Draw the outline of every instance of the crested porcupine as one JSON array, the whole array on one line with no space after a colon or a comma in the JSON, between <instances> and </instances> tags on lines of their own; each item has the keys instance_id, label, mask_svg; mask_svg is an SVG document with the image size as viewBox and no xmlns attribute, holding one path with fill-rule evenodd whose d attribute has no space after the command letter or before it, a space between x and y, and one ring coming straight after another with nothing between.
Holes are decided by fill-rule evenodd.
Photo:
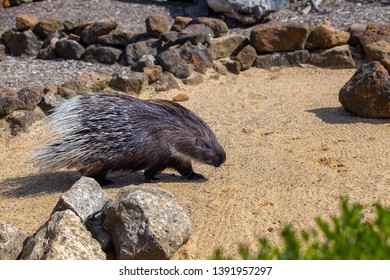
<instances>
[{"instance_id":1,"label":"crested porcupine","mask_svg":"<svg viewBox=\"0 0 390 280\"><path fill-rule=\"evenodd\" d=\"M105 179L108 171L127 170L133 171L144 170L145 179L149 182L155 182L160 181L154 176L159 172L167 168L173 168L187 179L206 179L203 175L194 172L192 167L191 160L196 160L203 163L218 167L226 161L226 155L224 150L217 140L215 135L206 123L194 113L181 105L171 101L163 100L141 100L134 97L123 95L97 94L93 95L79 95L65 102L55 109L52 114L43 119L50 135L57 138L36 153L37 162L43 171L50 171L62 168L77 168L82 175L93 177L103 184L111 182Z\"/></svg>"}]
</instances>

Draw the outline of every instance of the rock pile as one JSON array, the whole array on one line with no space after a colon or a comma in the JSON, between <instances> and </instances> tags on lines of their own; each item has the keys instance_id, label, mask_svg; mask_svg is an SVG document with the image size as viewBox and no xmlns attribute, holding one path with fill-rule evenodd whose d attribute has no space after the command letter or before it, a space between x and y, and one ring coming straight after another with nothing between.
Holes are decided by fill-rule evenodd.
<instances>
[{"instance_id":1,"label":"rock pile","mask_svg":"<svg viewBox=\"0 0 390 280\"><path fill-rule=\"evenodd\" d=\"M25 260L48 259L61 260L128 259L169 259L180 246L187 242L191 233L190 224L188 218L181 207L170 193L159 188L146 186L141 187L133 186L123 187L115 197L110 199L93 178L83 177L61 196L57 205L47 222L40 227L34 234L25 239L14 227L0 223L0 259L21 259Z\"/></svg>"}]
</instances>

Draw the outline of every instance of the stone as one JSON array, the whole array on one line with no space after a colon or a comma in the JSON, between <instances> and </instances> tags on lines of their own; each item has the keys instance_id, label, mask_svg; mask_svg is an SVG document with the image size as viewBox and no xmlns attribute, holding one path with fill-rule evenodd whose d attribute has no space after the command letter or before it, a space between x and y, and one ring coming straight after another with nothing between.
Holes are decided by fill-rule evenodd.
<instances>
[{"instance_id":1,"label":"stone","mask_svg":"<svg viewBox=\"0 0 390 280\"><path fill-rule=\"evenodd\" d=\"M294 50L301 50L305 48L305 43L309 35L310 31L310 27L303 24L295 23L283 23L275 21L271 21L270 23L264 24L259 25L253 28L250 34L250 41L252 46L259 52L276 52Z\"/></svg>"},{"instance_id":2,"label":"stone","mask_svg":"<svg viewBox=\"0 0 390 280\"><path fill-rule=\"evenodd\" d=\"M368 24L366 29L363 35L361 42L363 46L364 47L374 42L376 42L382 40L389 42L390 42L390 24L389 24L370 23L372 24Z\"/></svg>"},{"instance_id":3,"label":"stone","mask_svg":"<svg viewBox=\"0 0 390 280\"><path fill-rule=\"evenodd\" d=\"M364 118L390 118L390 79L389 72L379 62L374 61L359 68L348 82L340 89L339 96L339 101L346 110Z\"/></svg>"},{"instance_id":4,"label":"stone","mask_svg":"<svg viewBox=\"0 0 390 280\"><path fill-rule=\"evenodd\" d=\"M181 62L182 57L181 59L180 50L178 49L175 49L171 50L167 50L160 53L156 58L156 62L161 66L164 71L168 71L174 74Z\"/></svg>"},{"instance_id":5,"label":"stone","mask_svg":"<svg viewBox=\"0 0 390 280\"><path fill-rule=\"evenodd\" d=\"M180 93L178 94L173 97L173 101L177 102L181 102L189 100L189 96L187 94L183 93Z\"/></svg>"},{"instance_id":6,"label":"stone","mask_svg":"<svg viewBox=\"0 0 390 280\"><path fill-rule=\"evenodd\" d=\"M62 97L66 99L69 99L77 95L75 91L72 89L71 89L63 86L59 86L57 87L58 93L58 94Z\"/></svg>"},{"instance_id":7,"label":"stone","mask_svg":"<svg viewBox=\"0 0 390 280\"><path fill-rule=\"evenodd\" d=\"M120 60L122 54L122 50L112 47L95 44L87 47L86 50L84 57L84 60L88 62L94 63L113 64Z\"/></svg>"},{"instance_id":8,"label":"stone","mask_svg":"<svg viewBox=\"0 0 390 280\"><path fill-rule=\"evenodd\" d=\"M24 104L23 109L31 111L33 111L35 108L40 102L43 96L44 89L41 87L35 86L33 87L27 87L20 89L17 93L19 99L23 101Z\"/></svg>"},{"instance_id":9,"label":"stone","mask_svg":"<svg viewBox=\"0 0 390 280\"><path fill-rule=\"evenodd\" d=\"M203 76L201 74L194 72L192 75L186 78L182 79L182 81L185 85L189 85L192 86L200 84L204 82Z\"/></svg>"},{"instance_id":10,"label":"stone","mask_svg":"<svg viewBox=\"0 0 390 280\"><path fill-rule=\"evenodd\" d=\"M172 194L160 188L147 186L124 186L113 199L109 200L104 209L105 219L104 226L111 235L115 246L118 259L123 260L148 259L169 259L181 246L187 242L191 234L190 221L182 208L176 201Z\"/></svg>"},{"instance_id":11,"label":"stone","mask_svg":"<svg viewBox=\"0 0 390 280\"><path fill-rule=\"evenodd\" d=\"M38 19L35 15L29 14L19 14L16 18L16 27L18 31L25 31L31 29L38 23Z\"/></svg>"},{"instance_id":12,"label":"stone","mask_svg":"<svg viewBox=\"0 0 390 280\"><path fill-rule=\"evenodd\" d=\"M102 250L100 244L96 240L92 238L91 234L83 224L78 216L70 210L61 211L53 213L47 222L38 229L33 235L26 239L25 245L21 254L21 259L26 260L102 260L106 259L106 255Z\"/></svg>"},{"instance_id":13,"label":"stone","mask_svg":"<svg viewBox=\"0 0 390 280\"><path fill-rule=\"evenodd\" d=\"M185 64L180 64L176 70L174 74L176 78L183 79L190 77L193 72L195 67L194 66L193 64L187 64L183 63Z\"/></svg>"},{"instance_id":14,"label":"stone","mask_svg":"<svg viewBox=\"0 0 390 280\"><path fill-rule=\"evenodd\" d=\"M237 61L227 60L223 60L221 61L228 71L229 72L237 75L240 74L241 68L241 64Z\"/></svg>"},{"instance_id":15,"label":"stone","mask_svg":"<svg viewBox=\"0 0 390 280\"><path fill-rule=\"evenodd\" d=\"M91 27L94 23L93 21L81 21L81 23L73 29L72 30L71 32L76 35L80 36L80 37L82 36L84 31L87 27ZM81 37L80 39L80 41L82 41Z\"/></svg>"},{"instance_id":16,"label":"stone","mask_svg":"<svg viewBox=\"0 0 390 280\"><path fill-rule=\"evenodd\" d=\"M7 115L18 109L22 109L26 106L25 105L23 101L19 99L15 90L10 90L9 92L5 91L1 92L0 95L0 117Z\"/></svg>"},{"instance_id":17,"label":"stone","mask_svg":"<svg viewBox=\"0 0 390 280\"><path fill-rule=\"evenodd\" d=\"M30 56L36 56L40 49L42 44L31 30L29 30L22 32L15 31L10 29L4 32L2 36L2 39L7 49L12 55L19 56L24 54Z\"/></svg>"},{"instance_id":18,"label":"stone","mask_svg":"<svg viewBox=\"0 0 390 280\"><path fill-rule=\"evenodd\" d=\"M379 40L381 41L374 42L369 44L364 47L364 51L366 54L370 59L378 61L390 72L390 42L385 41L383 40Z\"/></svg>"},{"instance_id":19,"label":"stone","mask_svg":"<svg viewBox=\"0 0 390 280\"><path fill-rule=\"evenodd\" d=\"M32 111L23 110L19 110L13 112L6 117L6 119L9 124L11 135L16 136L21 132L27 132L29 127L35 122L38 118L37 114Z\"/></svg>"},{"instance_id":20,"label":"stone","mask_svg":"<svg viewBox=\"0 0 390 280\"><path fill-rule=\"evenodd\" d=\"M355 63L352 56L350 49L348 45L344 45L342 46L338 46L330 49L317 51L311 53L309 61L310 63L320 67L325 67L339 69L344 69L355 68Z\"/></svg>"},{"instance_id":21,"label":"stone","mask_svg":"<svg viewBox=\"0 0 390 280\"><path fill-rule=\"evenodd\" d=\"M181 51L180 55L182 59L182 63L189 63L194 65L194 70L197 72L204 74L207 70L209 68L211 68L212 64L212 57L210 52L208 48L204 46L201 45L197 46L192 45L192 46L182 48Z\"/></svg>"},{"instance_id":22,"label":"stone","mask_svg":"<svg viewBox=\"0 0 390 280\"><path fill-rule=\"evenodd\" d=\"M71 17L73 18L67 18L63 23L64 28L67 32L71 32L77 28L84 23L82 19L78 18Z\"/></svg>"},{"instance_id":23,"label":"stone","mask_svg":"<svg viewBox=\"0 0 390 280\"><path fill-rule=\"evenodd\" d=\"M350 37L350 33L344 31L338 30L333 27L325 20L325 23L319 26L314 27L310 33L307 39L306 43L305 48L309 50L316 49L326 49L338 46L347 44Z\"/></svg>"},{"instance_id":24,"label":"stone","mask_svg":"<svg viewBox=\"0 0 390 280\"><path fill-rule=\"evenodd\" d=\"M206 0L209 7L217 13L221 13L227 16L235 19L244 24L253 24L273 12L284 8L288 6L289 2L288 0L223 0Z\"/></svg>"},{"instance_id":25,"label":"stone","mask_svg":"<svg viewBox=\"0 0 390 280\"><path fill-rule=\"evenodd\" d=\"M367 28L367 24L360 23L356 23L349 26L348 31L350 34L350 38L348 42L348 44L353 45L361 45L362 43L362 39L364 35L364 33Z\"/></svg>"},{"instance_id":26,"label":"stone","mask_svg":"<svg viewBox=\"0 0 390 280\"><path fill-rule=\"evenodd\" d=\"M146 18L145 21L146 26L147 34L155 38L159 38L160 34L169 30L169 20L166 16L162 15L153 15Z\"/></svg>"},{"instance_id":27,"label":"stone","mask_svg":"<svg viewBox=\"0 0 390 280\"><path fill-rule=\"evenodd\" d=\"M104 90L108 85L112 78L106 75L95 72L84 72L80 75L79 75L72 79L64 83L62 86L72 90L76 92L76 93L89 92L96 92Z\"/></svg>"},{"instance_id":28,"label":"stone","mask_svg":"<svg viewBox=\"0 0 390 280\"><path fill-rule=\"evenodd\" d=\"M236 54L245 45L248 44L248 40L244 36L236 34L230 34L225 36L217 38L212 38L210 41L210 47L211 55L214 60L222 58L226 58Z\"/></svg>"},{"instance_id":29,"label":"stone","mask_svg":"<svg viewBox=\"0 0 390 280\"><path fill-rule=\"evenodd\" d=\"M213 32L213 37L220 37L226 35L228 32L228 27L225 22L219 19L206 17L200 17L195 19L194 19L189 22L188 25L195 24L204 24L209 27L210 27Z\"/></svg>"},{"instance_id":30,"label":"stone","mask_svg":"<svg viewBox=\"0 0 390 280\"><path fill-rule=\"evenodd\" d=\"M209 42L212 37L214 37L214 34L211 28L204 24L190 24L192 25L188 25L179 33L178 37L178 41L181 45L188 41L195 45L200 43L201 44L205 44Z\"/></svg>"},{"instance_id":31,"label":"stone","mask_svg":"<svg viewBox=\"0 0 390 280\"><path fill-rule=\"evenodd\" d=\"M273 67L299 66L299 65L308 63L310 56L309 51L305 50L296 50L298 51L286 52L277 52L269 54L261 55L257 56L253 66L258 68L269 69Z\"/></svg>"},{"instance_id":32,"label":"stone","mask_svg":"<svg viewBox=\"0 0 390 280\"><path fill-rule=\"evenodd\" d=\"M163 71L161 66L159 65L155 65L151 66L147 66L143 68L143 72L148 76L148 80L150 84L151 83L155 82L160 79L161 76Z\"/></svg>"},{"instance_id":33,"label":"stone","mask_svg":"<svg viewBox=\"0 0 390 280\"><path fill-rule=\"evenodd\" d=\"M47 18L41 21L40 21L34 26L33 31L34 33L38 34L41 38L45 39L58 30L63 29L64 27L60 19L58 18Z\"/></svg>"},{"instance_id":34,"label":"stone","mask_svg":"<svg viewBox=\"0 0 390 280\"><path fill-rule=\"evenodd\" d=\"M23 248L23 242L25 238L25 235L19 232L19 230L15 227L6 223L0 222L0 260L16 260L21 252Z\"/></svg>"},{"instance_id":35,"label":"stone","mask_svg":"<svg viewBox=\"0 0 390 280\"><path fill-rule=\"evenodd\" d=\"M173 25L172 25L170 30L172 31L181 32L187 25L192 19L193 18L181 16L177 16L174 21Z\"/></svg>"},{"instance_id":36,"label":"stone","mask_svg":"<svg viewBox=\"0 0 390 280\"><path fill-rule=\"evenodd\" d=\"M97 240L101 246L101 247L104 252L108 252L114 249L114 245L112 241L111 235L104 229L104 222L105 216L103 212L100 212L95 215L86 221L85 225L86 225L87 230L91 233L93 238Z\"/></svg>"},{"instance_id":37,"label":"stone","mask_svg":"<svg viewBox=\"0 0 390 280\"><path fill-rule=\"evenodd\" d=\"M79 43L77 41L66 39L59 39L55 44L55 52L59 57L63 58L79 60L82 58L86 51L84 47Z\"/></svg>"},{"instance_id":38,"label":"stone","mask_svg":"<svg viewBox=\"0 0 390 280\"><path fill-rule=\"evenodd\" d=\"M178 39L178 35L179 33L175 31L168 31L160 34L160 39L163 43L163 48L166 49L176 44L177 44Z\"/></svg>"},{"instance_id":39,"label":"stone","mask_svg":"<svg viewBox=\"0 0 390 280\"><path fill-rule=\"evenodd\" d=\"M224 75L228 74L228 71L225 65L224 66L221 62L217 61L214 61L216 62L213 62L212 68L219 74Z\"/></svg>"},{"instance_id":40,"label":"stone","mask_svg":"<svg viewBox=\"0 0 390 280\"><path fill-rule=\"evenodd\" d=\"M148 85L148 77L146 74L137 72L127 71L121 71L123 72L116 73L110 82L109 85L112 89L117 90L124 92L128 94L140 94Z\"/></svg>"},{"instance_id":41,"label":"stone","mask_svg":"<svg viewBox=\"0 0 390 280\"><path fill-rule=\"evenodd\" d=\"M247 45L237 54L236 59L241 65L241 71L244 71L250 68L253 64L257 57L257 55L256 51L251 45Z\"/></svg>"},{"instance_id":42,"label":"stone","mask_svg":"<svg viewBox=\"0 0 390 280\"><path fill-rule=\"evenodd\" d=\"M98 43L103 45L114 46L123 46L123 47L136 42L141 36L145 36L142 34L137 34L129 31L117 29L113 30L109 33L105 35L102 35L98 37Z\"/></svg>"},{"instance_id":43,"label":"stone","mask_svg":"<svg viewBox=\"0 0 390 280\"><path fill-rule=\"evenodd\" d=\"M139 61L134 65L133 65L132 69L133 71L142 72L145 67L154 66L156 61L156 60L152 55L148 54L147 55L143 55Z\"/></svg>"},{"instance_id":44,"label":"stone","mask_svg":"<svg viewBox=\"0 0 390 280\"><path fill-rule=\"evenodd\" d=\"M42 99L40 103L39 102L39 107L47 114L51 113L51 109L52 110L57 107L66 100L59 95L54 93L49 92L44 94Z\"/></svg>"},{"instance_id":45,"label":"stone","mask_svg":"<svg viewBox=\"0 0 390 280\"><path fill-rule=\"evenodd\" d=\"M175 78L173 74L167 71L163 71L162 75L161 75L159 80L153 85L155 85L155 89L157 92L162 91L168 91L172 89L179 89L180 87L178 82Z\"/></svg>"},{"instance_id":46,"label":"stone","mask_svg":"<svg viewBox=\"0 0 390 280\"><path fill-rule=\"evenodd\" d=\"M125 59L127 64L131 66L133 66L145 55L149 55L149 54L155 57L160 51L161 45L161 41L153 38L154 39L150 39L130 44L126 47L125 54Z\"/></svg>"},{"instance_id":47,"label":"stone","mask_svg":"<svg viewBox=\"0 0 390 280\"><path fill-rule=\"evenodd\" d=\"M109 18L94 22L94 23L85 27L81 35L82 41L84 44L89 45L94 44L98 42L98 37L104 35L108 34L113 30L117 28L118 24L117 20L113 18Z\"/></svg>"},{"instance_id":48,"label":"stone","mask_svg":"<svg viewBox=\"0 0 390 280\"><path fill-rule=\"evenodd\" d=\"M39 50L37 57L37 58L41 59L48 60L54 59L58 57L56 51L55 52L56 43L58 40L58 38L52 38L54 39L50 40L50 44L47 46Z\"/></svg>"},{"instance_id":49,"label":"stone","mask_svg":"<svg viewBox=\"0 0 390 280\"><path fill-rule=\"evenodd\" d=\"M67 210L71 210L80 218L82 223L85 223L89 218L93 217L96 213L100 212L105 204L109 198L107 194L101 187L98 182L93 179L93 178L82 176L70 189L61 195L58 202L53 211L53 212Z\"/></svg>"}]
</instances>

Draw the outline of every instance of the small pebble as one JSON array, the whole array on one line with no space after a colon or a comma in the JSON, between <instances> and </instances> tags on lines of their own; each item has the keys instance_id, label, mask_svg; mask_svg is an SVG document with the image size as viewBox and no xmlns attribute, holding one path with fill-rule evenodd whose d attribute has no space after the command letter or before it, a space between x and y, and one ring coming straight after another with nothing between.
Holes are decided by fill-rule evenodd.
<instances>
[{"instance_id":1,"label":"small pebble","mask_svg":"<svg viewBox=\"0 0 390 280\"><path fill-rule=\"evenodd\" d=\"M173 97L173 101L179 102L183 101L187 101L189 98L189 96L188 95L183 93L180 93L178 94Z\"/></svg>"}]
</instances>

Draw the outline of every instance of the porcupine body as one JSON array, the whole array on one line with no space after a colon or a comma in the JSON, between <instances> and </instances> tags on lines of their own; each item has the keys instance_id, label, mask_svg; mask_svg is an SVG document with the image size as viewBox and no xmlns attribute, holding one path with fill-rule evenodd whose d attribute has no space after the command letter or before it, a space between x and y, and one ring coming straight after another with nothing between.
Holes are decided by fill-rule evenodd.
<instances>
[{"instance_id":1,"label":"porcupine body","mask_svg":"<svg viewBox=\"0 0 390 280\"><path fill-rule=\"evenodd\" d=\"M105 180L108 171L126 170L135 171L143 169L146 181L153 182L160 181L154 176L159 172L167 168L174 168L184 177L188 179L205 179L203 175L194 172L190 161L194 160L217 167L226 161L225 151L218 142L215 135L206 123L194 113L179 104L171 101L154 99L144 101L131 96L121 95L96 94L76 96L57 107L52 114L44 119L44 123L50 130L50 134L58 138L36 153L37 162L43 171L50 171L62 168L77 168L82 175L93 177L103 183L109 183Z\"/></svg>"}]
</instances>

